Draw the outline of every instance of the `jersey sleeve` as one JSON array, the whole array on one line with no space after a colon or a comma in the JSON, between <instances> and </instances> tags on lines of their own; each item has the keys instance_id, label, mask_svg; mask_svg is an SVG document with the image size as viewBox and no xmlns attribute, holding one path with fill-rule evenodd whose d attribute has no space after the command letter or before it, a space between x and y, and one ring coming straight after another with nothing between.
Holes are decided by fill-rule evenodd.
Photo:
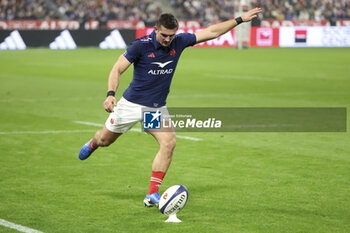
<instances>
[{"instance_id":1,"label":"jersey sleeve","mask_svg":"<svg viewBox=\"0 0 350 233\"><path fill-rule=\"evenodd\" d=\"M139 57L141 53L140 44L137 40L132 43L131 44L123 54L126 59L131 63L135 62Z\"/></svg>"},{"instance_id":2,"label":"jersey sleeve","mask_svg":"<svg viewBox=\"0 0 350 233\"><path fill-rule=\"evenodd\" d=\"M181 41L181 43L183 47L184 48L195 45L196 43L196 38L195 34L191 33L182 33L178 34L179 38Z\"/></svg>"}]
</instances>

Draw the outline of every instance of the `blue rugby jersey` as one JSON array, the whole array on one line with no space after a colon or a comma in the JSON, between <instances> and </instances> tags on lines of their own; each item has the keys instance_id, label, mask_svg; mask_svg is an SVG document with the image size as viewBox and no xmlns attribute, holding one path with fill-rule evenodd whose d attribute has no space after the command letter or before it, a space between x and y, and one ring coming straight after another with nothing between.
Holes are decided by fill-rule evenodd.
<instances>
[{"instance_id":1,"label":"blue rugby jersey","mask_svg":"<svg viewBox=\"0 0 350 233\"><path fill-rule=\"evenodd\" d=\"M196 42L195 34L187 33L176 34L169 47L162 47L156 40L156 35L154 30L151 34L140 38L134 41L127 49L124 55L128 61L134 64L134 68L133 79L129 86L125 91L123 95L124 98L131 102L150 107L160 107L166 105L166 100L170 90L171 83L178 61L183 50L189 46L193 46Z\"/></svg>"}]
</instances>

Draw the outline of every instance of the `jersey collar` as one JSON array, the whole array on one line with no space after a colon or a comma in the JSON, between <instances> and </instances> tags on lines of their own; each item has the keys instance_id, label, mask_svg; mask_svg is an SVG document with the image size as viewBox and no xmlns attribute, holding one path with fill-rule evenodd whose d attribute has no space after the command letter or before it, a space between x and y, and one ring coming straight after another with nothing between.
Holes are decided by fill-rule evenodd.
<instances>
[{"instance_id":1,"label":"jersey collar","mask_svg":"<svg viewBox=\"0 0 350 233\"><path fill-rule=\"evenodd\" d=\"M156 34L154 29L152 33L151 32L152 42L157 50L162 47L160 43L156 40Z\"/></svg>"},{"instance_id":2,"label":"jersey collar","mask_svg":"<svg viewBox=\"0 0 350 233\"><path fill-rule=\"evenodd\" d=\"M170 49L169 46L167 47L162 46L156 39L156 34L154 29L153 32L151 34L152 42L156 49L159 50L160 48L163 49L168 50Z\"/></svg>"}]
</instances>

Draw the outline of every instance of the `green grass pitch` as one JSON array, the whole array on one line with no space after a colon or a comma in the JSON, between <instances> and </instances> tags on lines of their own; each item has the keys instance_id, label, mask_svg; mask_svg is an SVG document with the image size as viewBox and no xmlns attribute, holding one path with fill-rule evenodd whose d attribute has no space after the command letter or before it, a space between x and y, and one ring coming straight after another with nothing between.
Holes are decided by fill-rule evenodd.
<instances>
[{"instance_id":1,"label":"green grass pitch","mask_svg":"<svg viewBox=\"0 0 350 233\"><path fill-rule=\"evenodd\" d=\"M70 232L74 233L117 232L262 232L267 233L326 232L350 232L350 137L348 133L180 133L186 136L202 138L201 142L178 138L172 164L161 187L161 192L171 185L182 184L189 189L189 200L186 206L178 215L182 223L164 223L166 217L157 210L143 207L143 198L147 191L151 172L151 164L158 147L156 142L150 135L130 131L108 148L101 148L85 161L79 161L77 155L82 145L89 140L99 127L76 124L75 120L103 124L109 115L103 109L109 71L123 50L102 50L89 48L70 51L52 51L44 49L30 49L23 51L0 51L0 218L47 233ZM239 51L232 48L190 48L184 52L177 68L168 100L169 107L350 107L350 48L344 48L255 48ZM122 77L118 93L119 98L131 80L132 66ZM16 231L0 225L0 232L12 232Z\"/></svg>"}]
</instances>

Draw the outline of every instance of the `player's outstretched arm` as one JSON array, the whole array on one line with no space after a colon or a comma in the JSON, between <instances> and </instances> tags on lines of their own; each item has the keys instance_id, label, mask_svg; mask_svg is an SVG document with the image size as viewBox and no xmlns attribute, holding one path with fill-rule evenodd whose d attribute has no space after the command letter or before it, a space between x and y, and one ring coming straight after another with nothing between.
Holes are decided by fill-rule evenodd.
<instances>
[{"instance_id":1,"label":"player's outstretched arm","mask_svg":"<svg viewBox=\"0 0 350 233\"><path fill-rule=\"evenodd\" d=\"M125 55L121 55L116 62L113 67L109 75L108 84L108 91L112 91L116 92L119 85L120 79L121 74L125 71L127 70L131 63L123 56ZM107 96L106 100L104 102L104 109L108 112L113 112L113 107L117 104L116 100L114 96L110 95L111 96Z\"/></svg>"},{"instance_id":2,"label":"player's outstretched arm","mask_svg":"<svg viewBox=\"0 0 350 233\"><path fill-rule=\"evenodd\" d=\"M239 24L235 19L231 19L224 22L213 25L212 25L201 31L195 33L196 37L196 43L199 43L214 39L225 33L229 31ZM244 22L248 22L255 18L255 16L256 18L258 13L262 12L262 8L255 8L245 13L241 16L242 21Z\"/></svg>"}]
</instances>

